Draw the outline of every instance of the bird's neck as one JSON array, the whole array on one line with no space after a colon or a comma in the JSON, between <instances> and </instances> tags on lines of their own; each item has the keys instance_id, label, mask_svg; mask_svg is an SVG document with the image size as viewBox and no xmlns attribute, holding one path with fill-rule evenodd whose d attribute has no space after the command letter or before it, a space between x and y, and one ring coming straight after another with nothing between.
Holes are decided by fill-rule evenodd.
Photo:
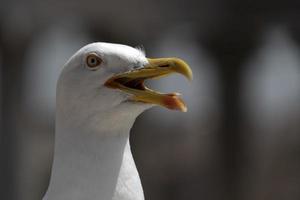
<instances>
[{"instance_id":1,"label":"bird's neck","mask_svg":"<svg viewBox=\"0 0 300 200\"><path fill-rule=\"evenodd\" d=\"M131 153L129 142L129 132L135 118L117 118L122 120L120 121L113 120L113 116L108 115L96 116L90 117L88 121L80 124L76 123L69 123L70 117L66 117L61 113L57 113L56 126L55 147L54 158L51 177L49 187L44 200L83 200L107 200L114 199L118 200L119 196L123 199L127 199L126 194L121 194L119 186L125 184L120 182L128 181L120 179L131 179L128 183L132 182L133 186L138 185L137 195L134 199L143 199L142 190L139 179ZM133 177L127 176L125 174L133 175ZM130 185L125 187L131 187Z\"/></svg>"}]
</instances>

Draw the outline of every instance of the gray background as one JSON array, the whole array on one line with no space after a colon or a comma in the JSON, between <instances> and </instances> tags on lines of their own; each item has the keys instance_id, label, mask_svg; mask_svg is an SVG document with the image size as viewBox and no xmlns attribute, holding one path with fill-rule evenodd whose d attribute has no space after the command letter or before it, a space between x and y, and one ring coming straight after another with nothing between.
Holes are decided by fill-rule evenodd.
<instances>
[{"instance_id":1,"label":"gray background","mask_svg":"<svg viewBox=\"0 0 300 200\"><path fill-rule=\"evenodd\" d=\"M184 200L188 199L223 200L300 200L300 33L300 2L287 0L283 1L269 0L203 0L181 1L177 0L153 1L138 0L120 1L113 0L107 1L32 1L2 1L0 3L0 111L1 115L0 134L0 200L40 200L48 185L53 153L55 98L55 86L61 67L74 52L85 44L96 41L102 41L127 44L133 46L143 45L148 57L176 56L186 60L194 71L194 81L189 83L181 77L173 76L162 80L147 82L151 87L165 92L180 91L187 103L190 110L186 113L173 112L159 107L149 110L138 118L132 130L131 139L134 156L141 176L147 200Z\"/></svg>"}]
</instances>

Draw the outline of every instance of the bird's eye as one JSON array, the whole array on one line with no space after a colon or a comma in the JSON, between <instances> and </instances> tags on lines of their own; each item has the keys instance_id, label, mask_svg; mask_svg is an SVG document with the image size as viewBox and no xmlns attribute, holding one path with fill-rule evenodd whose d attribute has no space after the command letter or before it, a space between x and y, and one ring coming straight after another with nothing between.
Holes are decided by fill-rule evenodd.
<instances>
[{"instance_id":1,"label":"bird's eye","mask_svg":"<svg viewBox=\"0 0 300 200\"><path fill-rule=\"evenodd\" d=\"M102 63L102 59L94 53L93 53L89 55L88 55L86 59L86 63L89 69L94 70L98 69L101 63Z\"/></svg>"}]
</instances>

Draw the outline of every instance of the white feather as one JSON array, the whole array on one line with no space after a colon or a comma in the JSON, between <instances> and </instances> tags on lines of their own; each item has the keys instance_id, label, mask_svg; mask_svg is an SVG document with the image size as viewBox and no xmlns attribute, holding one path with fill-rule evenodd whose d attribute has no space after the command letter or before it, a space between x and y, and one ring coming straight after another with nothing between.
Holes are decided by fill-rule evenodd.
<instances>
[{"instance_id":1,"label":"white feather","mask_svg":"<svg viewBox=\"0 0 300 200\"><path fill-rule=\"evenodd\" d=\"M129 139L129 133L136 117L151 105L139 103L131 103L127 101L128 95L120 91L107 88L103 84L108 78L114 74L129 70L137 66L141 66L147 63L147 60L142 52L134 48L123 45L103 43L94 43L84 47L75 54L65 65L57 85L57 102L55 148L54 159L51 178L48 190L43 200L134 200L144 200L142 187L136 167L130 150ZM95 71L88 70L84 62L87 55L92 52L96 53L102 58L103 62L99 70Z\"/></svg>"}]
</instances>

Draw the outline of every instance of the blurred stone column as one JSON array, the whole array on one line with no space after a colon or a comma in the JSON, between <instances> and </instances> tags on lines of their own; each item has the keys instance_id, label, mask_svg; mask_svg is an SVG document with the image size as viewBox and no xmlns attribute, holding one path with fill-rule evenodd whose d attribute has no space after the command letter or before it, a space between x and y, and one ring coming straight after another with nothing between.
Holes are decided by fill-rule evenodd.
<instances>
[{"instance_id":1,"label":"blurred stone column","mask_svg":"<svg viewBox=\"0 0 300 200\"><path fill-rule=\"evenodd\" d=\"M5 199L12 200L16 199L15 182L15 175L14 171L16 166L16 143L17 121L23 119L19 119L19 112L21 100L21 95L22 87L21 82L23 70L24 55L33 35L32 22L31 13L24 7L20 4L15 4L15 2L8 2L3 5L0 28L0 44L2 52L1 87L2 85L2 111L1 115L2 125L0 150L2 155L0 163L1 167L1 176L0 181L1 199Z\"/></svg>"},{"instance_id":2,"label":"blurred stone column","mask_svg":"<svg viewBox=\"0 0 300 200\"><path fill-rule=\"evenodd\" d=\"M233 15L224 20L223 27L220 27L216 33L209 36L205 42L207 47L213 56L215 57L220 68L220 85L222 93L221 93L222 115L222 124L219 130L219 135L218 139L220 150L219 148L220 168L220 175L223 179L223 189L224 199L233 200L239 200L241 196L241 188L240 184L241 178L241 172L243 167L247 161L247 154L244 145L244 136L241 127L244 118L241 108L241 99L240 92L242 88L240 87L241 83L240 79L242 70L242 66L246 59L252 52L256 45L257 31L255 25L244 18L244 20Z\"/></svg>"},{"instance_id":3,"label":"blurred stone column","mask_svg":"<svg viewBox=\"0 0 300 200\"><path fill-rule=\"evenodd\" d=\"M1 194L1 198L8 199L15 199L14 194L14 175L16 152L15 153L16 145L15 147L17 124L18 112L20 103L21 87L20 82L22 71L22 65L24 57L24 53L27 48L29 40L26 36L22 35L15 34L14 37L10 37L10 39L4 36L1 37L1 44L3 53L2 70L2 120L1 143L0 147L2 155L1 158L1 177L0 182Z\"/></svg>"}]
</instances>

